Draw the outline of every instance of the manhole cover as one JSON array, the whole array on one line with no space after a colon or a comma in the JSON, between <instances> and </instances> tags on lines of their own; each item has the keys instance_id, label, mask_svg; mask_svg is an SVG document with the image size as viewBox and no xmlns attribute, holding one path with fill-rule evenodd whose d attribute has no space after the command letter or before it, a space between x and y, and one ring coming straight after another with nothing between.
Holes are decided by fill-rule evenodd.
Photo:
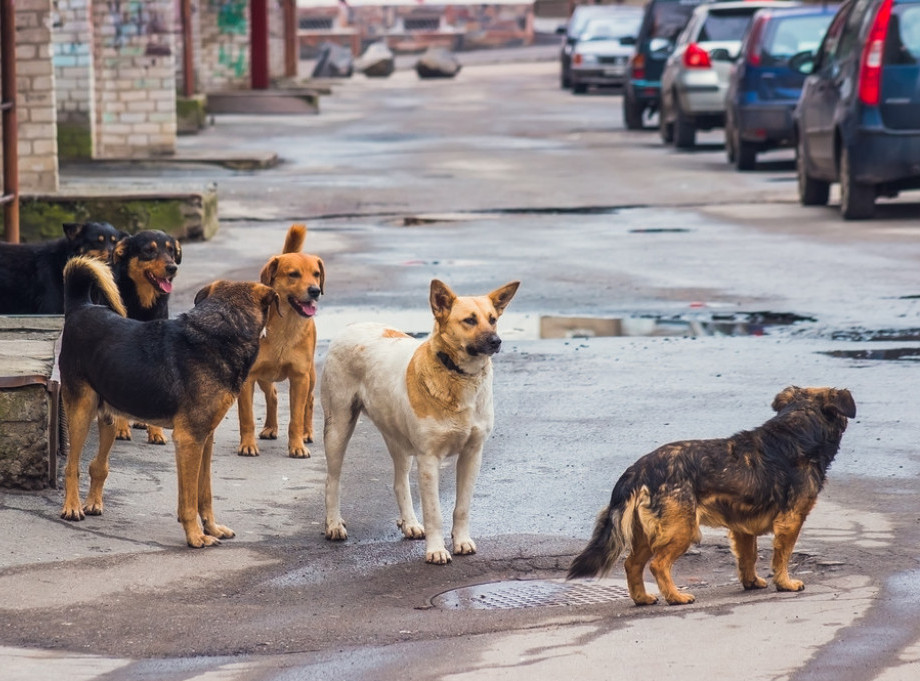
<instances>
[{"instance_id":1,"label":"manhole cover","mask_svg":"<svg viewBox=\"0 0 920 681\"><path fill-rule=\"evenodd\" d=\"M540 580L498 582L466 587L442 593L432 599L433 606L446 609L506 609L601 604L629 598L628 590L624 583L617 583L611 580L605 580L593 582L571 582Z\"/></svg>"}]
</instances>

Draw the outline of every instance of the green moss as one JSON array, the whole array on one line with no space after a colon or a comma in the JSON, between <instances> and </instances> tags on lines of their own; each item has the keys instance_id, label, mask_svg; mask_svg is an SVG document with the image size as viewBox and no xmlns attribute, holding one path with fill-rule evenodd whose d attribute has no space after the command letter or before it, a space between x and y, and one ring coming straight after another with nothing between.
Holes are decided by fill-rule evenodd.
<instances>
[{"instance_id":1,"label":"green moss","mask_svg":"<svg viewBox=\"0 0 920 681\"><path fill-rule=\"evenodd\" d=\"M178 96L176 100L177 122L177 129L180 134L196 133L206 126L206 110L207 100L205 95L196 95L189 98Z\"/></svg>"},{"instance_id":2,"label":"green moss","mask_svg":"<svg viewBox=\"0 0 920 681\"><path fill-rule=\"evenodd\" d=\"M58 156L62 160L89 159L92 155L92 144L91 131L88 123L58 123L57 130Z\"/></svg>"}]
</instances>

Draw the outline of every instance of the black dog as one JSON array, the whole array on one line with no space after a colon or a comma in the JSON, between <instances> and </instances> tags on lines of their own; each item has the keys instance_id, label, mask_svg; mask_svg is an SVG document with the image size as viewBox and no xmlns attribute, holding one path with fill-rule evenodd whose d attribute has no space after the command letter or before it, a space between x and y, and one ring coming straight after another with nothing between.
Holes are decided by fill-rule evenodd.
<instances>
[{"instance_id":1,"label":"black dog","mask_svg":"<svg viewBox=\"0 0 920 681\"><path fill-rule=\"evenodd\" d=\"M259 350L259 341L271 305L279 307L279 295L262 283L217 281L198 291L193 309L175 319L141 322L123 317L125 312L109 268L89 258L75 258L65 268L66 312L59 359L63 403L67 414L70 443L65 476L65 496L61 517L75 521L103 513L102 491L108 472L108 458L115 436L112 414L128 414L173 430L178 477L178 516L190 547L214 545L235 535L230 528L217 524L212 507L211 464L214 431L236 399ZM94 417L99 427L99 449L90 467L90 487L84 504L79 501L79 459ZM93 304L92 293L104 304Z\"/></svg>"},{"instance_id":2,"label":"black dog","mask_svg":"<svg viewBox=\"0 0 920 681\"><path fill-rule=\"evenodd\" d=\"M18 244L0 243L0 314L63 314L64 308L63 285L63 270L68 260L79 255L86 255L110 263L117 243L127 235L105 222L63 223L64 237L53 241L30 244Z\"/></svg>"},{"instance_id":3,"label":"black dog","mask_svg":"<svg viewBox=\"0 0 920 681\"><path fill-rule=\"evenodd\" d=\"M112 267L118 289L129 318L141 321L164 320L169 318L168 302L173 286L172 282L178 270L182 255L180 241L159 230L145 230L120 240L114 250ZM148 444L166 445L166 438L162 428L146 424ZM131 440L131 431L127 419L118 416L116 420L116 437L120 440ZM136 427L144 427L145 424L135 424Z\"/></svg>"},{"instance_id":4,"label":"black dog","mask_svg":"<svg viewBox=\"0 0 920 681\"><path fill-rule=\"evenodd\" d=\"M724 439L680 441L663 446L637 460L615 484L609 504L599 513L592 538L584 551L572 562L567 578L602 576L610 572L619 556L628 549L625 568L630 595L637 605L648 605L658 600L644 589L643 572L647 562L667 603L674 605L693 602L693 595L678 590L671 576L672 565L700 536L699 524L727 528L737 562L739 579L745 590L764 588L768 583L756 574L757 536L773 532L773 582L780 591L801 591L804 583L789 576L788 562L804 522L815 503L850 417L856 416L856 405L849 390L829 388L802 388L790 386L778 394L771 405L778 414L759 427Z\"/></svg>"}]
</instances>

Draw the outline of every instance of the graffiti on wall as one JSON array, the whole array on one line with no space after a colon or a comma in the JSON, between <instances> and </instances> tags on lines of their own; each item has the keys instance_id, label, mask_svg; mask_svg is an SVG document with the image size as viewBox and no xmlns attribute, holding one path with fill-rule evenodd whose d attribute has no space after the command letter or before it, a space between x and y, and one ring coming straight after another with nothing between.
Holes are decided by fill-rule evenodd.
<instances>
[{"instance_id":1,"label":"graffiti on wall","mask_svg":"<svg viewBox=\"0 0 920 681\"><path fill-rule=\"evenodd\" d=\"M249 62L248 42L235 40L235 36L248 37L248 7L249 3L245 0L209 0L209 9L216 18L218 33L218 64L229 70L235 78L242 78L247 74Z\"/></svg>"},{"instance_id":2,"label":"graffiti on wall","mask_svg":"<svg viewBox=\"0 0 920 681\"><path fill-rule=\"evenodd\" d=\"M238 35L246 35L248 28L247 12L248 4L247 0L209 0L211 10L216 12L218 29L221 34Z\"/></svg>"},{"instance_id":3,"label":"graffiti on wall","mask_svg":"<svg viewBox=\"0 0 920 681\"><path fill-rule=\"evenodd\" d=\"M106 4L110 20L116 31L108 46L121 49L134 45L143 45L145 56L167 56L172 53L168 38L169 30L165 19L156 8L156 4L139 0L109 0Z\"/></svg>"}]
</instances>

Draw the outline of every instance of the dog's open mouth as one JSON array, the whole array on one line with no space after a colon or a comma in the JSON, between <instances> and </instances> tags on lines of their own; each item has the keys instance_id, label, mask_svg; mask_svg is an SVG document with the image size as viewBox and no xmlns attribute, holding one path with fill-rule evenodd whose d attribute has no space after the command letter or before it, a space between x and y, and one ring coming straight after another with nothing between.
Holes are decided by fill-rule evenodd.
<instances>
[{"instance_id":1,"label":"dog's open mouth","mask_svg":"<svg viewBox=\"0 0 920 681\"><path fill-rule=\"evenodd\" d=\"M158 277L150 271L145 272L145 274L148 279L154 286L158 290L163 294L167 294L171 293L173 286L172 281L169 279Z\"/></svg>"},{"instance_id":2,"label":"dog's open mouth","mask_svg":"<svg viewBox=\"0 0 920 681\"><path fill-rule=\"evenodd\" d=\"M315 301L310 300L306 301L299 300L293 296L289 296L288 301L292 308L299 314L304 317L309 318L315 315L317 310Z\"/></svg>"}]
</instances>

